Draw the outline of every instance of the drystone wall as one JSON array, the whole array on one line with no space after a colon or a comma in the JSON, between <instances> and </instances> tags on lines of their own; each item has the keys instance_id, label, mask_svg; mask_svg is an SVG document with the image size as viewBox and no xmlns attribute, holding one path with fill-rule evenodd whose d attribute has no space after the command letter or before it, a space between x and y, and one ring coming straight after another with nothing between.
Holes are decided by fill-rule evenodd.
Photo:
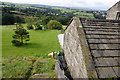
<instances>
[{"instance_id":1,"label":"drystone wall","mask_svg":"<svg viewBox=\"0 0 120 80\"><path fill-rule=\"evenodd\" d=\"M79 19L75 18L67 28L65 31L64 36L64 41L63 48L65 56L66 61L72 77L75 78L88 78L87 71L85 64L85 62L82 49L80 42L81 44L77 29L79 26L79 28L81 27L81 23L80 23Z\"/></svg>"},{"instance_id":2,"label":"drystone wall","mask_svg":"<svg viewBox=\"0 0 120 80\"><path fill-rule=\"evenodd\" d=\"M117 12L120 12L120 1L117 3L107 11L107 19L115 20L116 18Z\"/></svg>"}]
</instances>

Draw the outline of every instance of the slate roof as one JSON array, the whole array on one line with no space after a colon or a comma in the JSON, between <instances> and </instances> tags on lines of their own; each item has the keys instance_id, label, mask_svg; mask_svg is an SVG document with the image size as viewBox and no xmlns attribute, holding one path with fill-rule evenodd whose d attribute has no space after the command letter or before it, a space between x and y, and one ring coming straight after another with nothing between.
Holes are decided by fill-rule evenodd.
<instances>
[{"instance_id":1,"label":"slate roof","mask_svg":"<svg viewBox=\"0 0 120 80\"><path fill-rule=\"evenodd\" d=\"M120 77L120 20L105 20L91 19L79 18L83 26L84 31L88 45L93 59L95 65L95 69L97 73L98 78L103 78L116 77Z\"/></svg>"}]
</instances>

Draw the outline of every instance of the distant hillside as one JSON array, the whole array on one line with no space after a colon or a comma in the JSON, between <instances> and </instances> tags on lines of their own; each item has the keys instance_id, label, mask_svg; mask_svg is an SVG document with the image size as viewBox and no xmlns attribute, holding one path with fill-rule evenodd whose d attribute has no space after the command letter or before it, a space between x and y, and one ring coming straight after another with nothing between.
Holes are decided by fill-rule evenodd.
<instances>
[{"instance_id":1,"label":"distant hillside","mask_svg":"<svg viewBox=\"0 0 120 80\"><path fill-rule=\"evenodd\" d=\"M4 14L7 13L10 15L12 15L17 16L22 18L35 17L42 18L47 16L52 17L49 19L53 19L56 20L60 22L64 25L67 25L71 18L74 17L80 17L89 18L104 19L106 18L106 12L104 11L96 11L88 9L81 9L73 8L65 7L51 6L47 5L33 4L24 4L12 3L4 2L0 2L0 7L1 5L3 9L2 10Z\"/></svg>"}]
</instances>

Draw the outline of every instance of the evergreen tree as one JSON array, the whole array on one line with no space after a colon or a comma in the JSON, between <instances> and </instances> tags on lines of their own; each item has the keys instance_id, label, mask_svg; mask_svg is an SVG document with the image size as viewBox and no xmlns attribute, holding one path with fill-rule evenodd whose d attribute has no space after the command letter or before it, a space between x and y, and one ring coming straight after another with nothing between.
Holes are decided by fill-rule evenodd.
<instances>
[{"instance_id":1,"label":"evergreen tree","mask_svg":"<svg viewBox=\"0 0 120 80\"><path fill-rule=\"evenodd\" d=\"M27 30L22 27L24 26L20 25L16 27L18 28L15 29L15 35L12 36L14 40L12 40L12 43L17 46L24 44L24 41L26 41L26 42L30 40L30 36L28 31L27 33Z\"/></svg>"}]
</instances>

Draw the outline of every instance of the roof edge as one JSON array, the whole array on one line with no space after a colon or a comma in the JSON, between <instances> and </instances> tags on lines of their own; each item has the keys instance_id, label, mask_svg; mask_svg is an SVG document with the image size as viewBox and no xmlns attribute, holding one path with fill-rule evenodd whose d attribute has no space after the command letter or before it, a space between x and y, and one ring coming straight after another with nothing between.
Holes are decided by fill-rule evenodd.
<instances>
[{"instance_id":1,"label":"roof edge","mask_svg":"<svg viewBox=\"0 0 120 80\"><path fill-rule=\"evenodd\" d=\"M67 26L64 31L67 29L73 20L73 17L69 22Z\"/></svg>"},{"instance_id":2,"label":"roof edge","mask_svg":"<svg viewBox=\"0 0 120 80\"><path fill-rule=\"evenodd\" d=\"M79 19L79 17L72 17L67 26L65 30L64 31L67 29L73 20Z\"/></svg>"},{"instance_id":3,"label":"roof edge","mask_svg":"<svg viewBox=\"0 0 120 80\"><path fill-rule=\"evenodd\" d=\"M107 11L111 9L113 6L117 5L120 1L119 1L116 3L111 7L107 10Z\"/></svg>"}]
</instances>

